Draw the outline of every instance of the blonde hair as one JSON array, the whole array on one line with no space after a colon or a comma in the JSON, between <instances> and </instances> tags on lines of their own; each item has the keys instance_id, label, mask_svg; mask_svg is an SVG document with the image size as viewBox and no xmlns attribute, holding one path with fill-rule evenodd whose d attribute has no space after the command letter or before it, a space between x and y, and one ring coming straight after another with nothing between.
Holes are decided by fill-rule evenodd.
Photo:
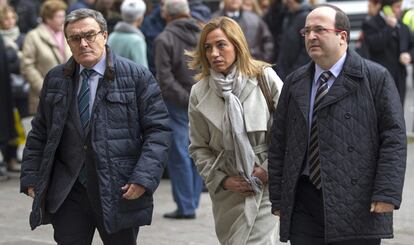
<instances>
[{"instance_id":1,"label":"blonde hair","mask_svg":"<svg viewBox=\"0 0 414 245\"><path fill-rule=\"evenodd\" d=\"M40 17L41 17L43 22L45 22L46 19L53 19L54 16L56 12L61 11L61 10L66 11L67 7L67 4L61 0L47 0L41 5L40 12Z\"/></svg>"},{"instance_id":2,"label":"blonde hair","mask_svg":"<svg viewBox=\"0 0 414 245\"><path fill-rule=\"evenodd\" d=\"M207 59L205 45L206 38L209 33L217 29L221 29L231 43L235 46L236 58L235 64L241 73L250 77L256 77L261 74L264 67L269 67L271 64L253 59L250 53L246 39L239 25L233 19L226 17L219 17L211 20L203 27L196 49L193 51L186 51L185 54L189 56L190 60L188 64L189 69L200 71L195 77L196 80L202 80L210 75L210 65Z\"/></svg>"},{"instance_id":3,"label":"blonde hair","mask_svg":"<svg viewBox=\"0 0 414 245\"><path fill-rule=\"evenodd\" d=\"M257 0L249 0L251 4L251 9L252 7L251 11L256 14L260 16L263 16L263 11ZM245 5L246 0L243 0L243 5Z\"/></svg>"},{"instance_id":4,"label":"blonde hair","mask_svg":"<svg viewBox=\"0 0 414 245\"><path fill-rule=\"evenodd\" d=\"M7 5L0 6L0 29L2 29L4 28L3 23L4 19L7 15L8 13L12 13L16 21L16 25L17 25L18 17L13 7L9 5L5 4Z\"/></svg>"}]
</instances>

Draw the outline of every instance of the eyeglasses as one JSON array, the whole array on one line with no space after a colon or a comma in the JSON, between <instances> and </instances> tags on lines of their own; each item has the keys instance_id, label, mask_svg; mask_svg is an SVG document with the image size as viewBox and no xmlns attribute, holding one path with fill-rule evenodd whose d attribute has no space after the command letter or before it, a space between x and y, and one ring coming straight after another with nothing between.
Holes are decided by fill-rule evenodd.
<instances>
[{"instance_id":1,"label":"eyeglasses","mask_svg":"<svg viewBox=\"0 0 414 245\"><path fill-rule=\"evenodd\" d=\"M338 33L343 31L345 30L337 29L331 29L320 26L315 26L313 27L305 27L303 28L299 31L300 33L303 37L310 35L310 34L312 31L317 35L323 35L330 31L333 32Z\"/></svg>"},{"instance_id":2,"label":"eyeglasses","mask_svg":"<svg viewBox=\"0 0 414 245\"><path fill-rule=\"evenodd\" d=\"M69 36L67 39L67 41L72 43L77 44L81 43L81 40L84 39L85 39L86 42L90 43L95 42L97 35L103 33L103 31L100 31L96 33L87 33L79 35Z\"/></svg>"}]
</instances>

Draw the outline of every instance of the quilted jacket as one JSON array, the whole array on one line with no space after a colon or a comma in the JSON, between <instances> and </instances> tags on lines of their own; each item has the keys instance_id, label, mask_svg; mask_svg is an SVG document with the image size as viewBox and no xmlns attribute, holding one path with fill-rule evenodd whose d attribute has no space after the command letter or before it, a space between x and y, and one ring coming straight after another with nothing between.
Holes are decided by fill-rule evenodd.
<instances>
[{"instance_id":1,"label":"quilted jacket","mask_svg":"<svg viewBox=\"0 0 414 245\"><path fill-rule=\"evenodd\" d=\"M378 201L394 204L396 209L400 208L406 161L406 134L402 108L396 88L391 76L386 69L372 62L363 59L353 51L349 50L343 69L326 96L323 99L318 115L318 122L322 185L325 216L325 240L329 242L365 238L393 238L392 213L373 214L369 211L371 202ZM289 240L291 216L294 203L295 189L305 161L308 138L308 120L311 82L314 74L314 63L312 62L289 75L283 88L277 109L274 114L274 121L269 152L269 179L270 199L272 203L272 212L280 209L280 241Z\"/></svg>"},{"instance_id":2,"label":"quilted jacket","mask_svg":"<svg viewBox=\"0 0 414 245\"><path fill-rule=\"evenodd\" d=\"M148 70L124 58L115 55L107 48L107 66L103 78L100 82L94 104L95 109L91 117L91 144L96 165L104 224L107 232L111 233L134 226L147 225L151 223L153 206L153 200L152 195L158 186L168 154L168 148L170 140L170 130L168 126L168 114L156 81ZM72 98L71 94L79 65L71 58L66 64L55 67L46 76L40 99L38 111L32 122L32 129L28 136L23 158L21 178L21 191L26 193L28 187L34 186L36 193L33 203L30 218L30 224L33 229L40 225L48 222L44 208L44 198L51 181L50 177L53 167L55 153L61 139ZM124 182L138 184L145 187L146 192L138 199L127 201L121 197L121 189L115 187Z\"/></svg>"}]
</instances>

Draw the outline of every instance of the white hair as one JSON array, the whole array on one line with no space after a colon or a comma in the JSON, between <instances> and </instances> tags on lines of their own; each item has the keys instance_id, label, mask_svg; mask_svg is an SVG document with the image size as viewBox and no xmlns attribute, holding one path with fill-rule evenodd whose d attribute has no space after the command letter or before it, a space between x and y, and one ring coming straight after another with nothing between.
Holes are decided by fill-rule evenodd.
<instances>
[{"instance_id":1,"label":"white hair","mask_svg":"<svg viewBox=\"0 0 414 245\"><path fill-rule=\"evenodd\" d=\"M166 14L168 14L168 16L173 17L173 18L184 14L188 15L190 14L190 10L189 5L187 0L164 0L164 4L163 7Z\"/></svg>"},{"instance_id":2,"label":"white hair","mask_svg":"<svg viewBox=\"0 0 414 245\"><path fill-rule=\"evenodd\" d=\"M146 9L146 5L144 1L142 0L124 0L120 7L122 18L125 22L132 23L136 21L140 17L144 16Z\"/></svg>"}]
</instances>

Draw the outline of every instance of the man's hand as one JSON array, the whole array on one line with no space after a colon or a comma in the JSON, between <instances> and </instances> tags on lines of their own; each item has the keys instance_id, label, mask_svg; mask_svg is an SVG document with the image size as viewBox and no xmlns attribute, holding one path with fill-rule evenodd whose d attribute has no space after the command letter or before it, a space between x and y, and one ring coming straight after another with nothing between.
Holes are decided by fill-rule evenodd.
<instances>
[{"instance_id":1,"label":"man's hand","mask_svg":"<svg viewBox=\"0 0 414 245\"><path fill-rule=\"evenodd\" d=\"M381 202L373 202L372 204L371 202L371 207L370 212L375 213L382 213L393 212L394 208L394 205L392 204Z\"/></svg>"},{"instance_id":2,"label":"man's hand","mask_svg":"<svg viewBox=\"0 0 414 245\"><path fill-rule=\"evenodd\" d=\"M280 217L280 210L275 210L273 213L273 215Z\"/></svg>"},{"instance_id":3,"label":"man's hand","mask_svg":"<svg viewBox=\"0 0 414 245\"><path fill-rule=\"evenodd\" d=\"M263 184L264 186L267 183L268 179L268 175L267 171L260 166L256 164L254 167L252 174L252 176L259 178Z\"/></svg>"},{"instance_id":4,"label":"man's hand","mask_svg":"<svg viewBox=\"0 0 414 245\"><path fill-rule=\"evenodd\" d=\"M230 191L241 194L243 196L248 196L253 195L253 190L249 183L242 177L240 176L229 176L231 177L227 177L223 182L223 188Z\"/></svg>"},{"instance_id":5,"label":"man's hand","mask_svg":"<svg viewBox=\"0 0 414 245\"><path fill-rule=\"evenodd\" d=\"M122 197L128 200L133 200L138 198L145 192L145 188L143 186L135 184L127 184L122 187L123 192L124 190L125 192Z\"/></svg>"},{"instance_id":6,"label":"man's hand","mask_svg":"<svg viewBox=\"0 0 414 245\"><path fill-rule=\"evenodd\" d=\"M34 187L28 187L28 191L27 192L30 197L35 198L35 194Z\"/></svg>"}]
</instances>

